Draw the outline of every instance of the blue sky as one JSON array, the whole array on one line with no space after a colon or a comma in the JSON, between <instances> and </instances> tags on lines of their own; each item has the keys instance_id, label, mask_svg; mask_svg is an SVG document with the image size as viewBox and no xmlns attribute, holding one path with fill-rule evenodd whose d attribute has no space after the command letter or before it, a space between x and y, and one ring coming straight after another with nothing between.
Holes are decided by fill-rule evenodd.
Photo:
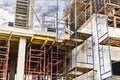
<instances>
[{"instance_id":1,"label":"blue sky","mask_svg":"<svg viewBox=\"0 0 120 80\"><path fill-rule=\"evenodd\" d=\"M15 10L16 4L16 0L0 0L0 25L8 25L8 22L14 22L15 16ZM47 17L48 16L55 16L57 10L56 5L56 1L58 0L35 0L35 4L34 8L36 13L40 20L41 22L41 17L43 14L44 12L47 16L46 17L47 19L51 21L55 20L54 19L54 18ZM63 1L65 0L59 0L59 18L60 20L63 16L63 10L65 7L65 1L67 0ZM36 17L34 17L34 27L40 27L40 25L36 19ZM63 27L63 25L58 25L61 27Z\"/></svg>"}]
</instances>

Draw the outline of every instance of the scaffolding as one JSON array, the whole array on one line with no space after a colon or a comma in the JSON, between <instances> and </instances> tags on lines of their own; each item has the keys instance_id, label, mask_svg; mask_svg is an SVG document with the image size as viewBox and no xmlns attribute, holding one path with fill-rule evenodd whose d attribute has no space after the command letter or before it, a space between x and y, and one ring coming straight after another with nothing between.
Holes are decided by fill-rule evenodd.
<instances>
[{"instance_id":1,"label":"scaffolding","mask_svg":"<svg viewBox=\"0 0 120 80\"><path fill-rule=\"evenodd\" d=\"M55 16L47 15L44 13L42 17L42 22L41 31L56 32L55 21Z\"/></svg>"},{"instance_id":2,"label":"scaffolding","mask_svg":"<svg viewBox=\"0 0 120 80\"><path fill-rule=\"evenodd\" d=\"M39 49L39 47L36 48L38 49L36 49L31 46L30 46L28 51L26 55L26 59L25 74L25 80L29 80L27 79L31 80L35 79L40 80L45 80L45 72L46 62L45 64L46 60L45 62L46 59L45 46L43 50Z\"/></svg>"},{"instance_id":3,"label":"scaffolding","mask_svg":"<svg viewBox=\"0 0 120 80\"><path fill-rule=\"evenodd\" d=\"M76 26L76 30L77 30L84 24L86 20L90 18L92 10L90 10L92 5L90 0L88 1L80 0L76 0L76 3L75 0L73 0L72 4L69 5L69 8L67 8L65 14L66 12L65 17L66 17L65 20L65 28L69 28L71 31L75 32L75 24L78 24ZM77 20L75 23L75 17L76 15L76 20ZM72 26L73 27L68 27L68 26ZM76 9L76 13L75 11Z\"/></svg>"},{"instance_id":4,"label":"scaffolding","mask_svg":"<svg viewBox=\"0 0 120 80\"><path fill-rule=\"evenodd\" d=\"M71 3L73 4L70 4L69 8L67 8L67 12L65 13L68 13L64 15L66 15L65 21L66 25L65 23L65 28L68 28L68 31L64 31L70 34L70 40L69 40L63 42L68 43L68 41L71 43L69 43L70 47L72 44L73 46L74 44L73 49L75 49L75 65L77 65L73 67L73 68L67 71L62 75L65 77L67 77L71 79L78 77L89 72L93 70L93 76L94 74L94 48L93 48L94 46L92 33L88 34L85 32L79 32L78 29L80 30L82 29L81 25L82 26L89 17L90 19L90 17L92 14L92 10L90 10L92 7L92 2L90 0L88 1L79 0L75 0ZM84 43L85 41L86 43L86 61L82 62L78 61L78 54L79 54L78 50L78 46ZM81 64L92 65L92 69L91 67L85 67L77 66L78 65L76 64ZM91 32L92 30L92 29L91 27ZM92 27L92 25L90 26Z\"/></svg>"},{"instance_id":5,"label":"scaffolding","mask_svg":"<svg viewBox=\"0 0 120 80\"><path fill-rule=\"evenodd\" d=\"M97 40L97 44L98 52L97 50L99 61L99 68L98 72L100 73L100 80L103 80L112 77L112 71L110 49L110 45L114 46L119 46L119 44L117 45L115 43L111 43L108 31L108 26L109 22L115 23L114 27L119 27L120 19L120 8L116 5L110 4L105 2L111 2L118 4L119 0L95 0L95 6L93 6L94 2L93 0L76 0L76 2L73 2L70 6L70 13L68 10L67 15L65 21L65 27L71 29L66 33L71 35L69 40L63 40L64 47L59 48L61 47L59 46L63 44L62 43L58 44L58 20L52 22L51 20L47 20L44 18L48 16L43 15L42 28L43 31L45 31L46 23L48 24L52 24L53 28L49 27L48 31L55 32L56 32L56 41L55 43L55 38L51 37L49 37L50 35L41 36L41 34L33 34L30 45L27 48L25 64L25 80L56 80L60 79L67 78L67 77L71 79L76 78L82 75L87 74L91 71L93 71L93 80L94 80L94 41L93 37L92 28L91 29L91 33L87 35L87 32L81 32L83 26L82 26L87 20L95 11L93 8L96 8L96 33L98 39ZM16 26L25 27L27 27L29 18L28 19L29 12L28 8L29 0L24 0L26 1L21 0L17 0L16 20L15 23ZM5 80L7 76L8 61L9 51L9 45L5 46L1 45L3 46L0 46L0 80ZM66 51L60 49L65 49L63 48L67 46L66 45L70 47L75 50L75 65L78 64L83 64L92 65L92 68L87 66L88 67L75 66L69 70L67 70L67 64ZM78 61L78 46L83 44L84 43L85 43L86 49L85 55L86 59L84 62ZM110 68L107 72L105 69L106 69L104 54L104 46L105 44L108 48L108 52L109 56ZM106 24L104 27L106 28L104 32L103 34L103 32L101 24L101 14L103 14L106 18L105 22ZM25 33L22 34L22 31L19 35L17 31L15 34L14 32L15 37L22 36L26 37ZM104 76L110 72L110 76L104 77ZM25 39L29 40L31 36L30 36ZM47 17L51 18L51 15ZM113 13L115 15L110 15ZM107 37L105 38L103 40L103 37ZM77 72L81 74L78 75ZM32 38L35 38L34 41ZM34 46L33 42L34 43L36 44ZM58 17L58 16L59 15L55 16ZM56 22L57 24L54 23ZM87 77L88 79L88 74Z\"/></svg>"},{"instance_id":6,"label":"scaffolding","mask_svg":"<svg viewBox=\"0 0 120 80\"><path fill-rule=\"evenodd\" d=\"M96 14L96 32L94 32L98 39L98 44L97 42L98 48L98 57L96 58L99 58L100 75L99 75L101 80L106 79L109 77L112 77L112 65L110 50L110 46L120 46L118 44L119 39L116 39L109 36L108 27L108 26L116 28L119 28L120 24L120 13L119 0L73 0L72 4L69 5L65 11L65 33L70 34L71 38L71 40L76 39L76 53L78 54L78 51L77 46L81 44L78 44L78 40L83 40L80 42L84 43L82 42L86 41L86 58L87 58L86 62L77 62L80 63L89 63L88 57L92 57L93 61L93 64L94 64L94 54L90 55L89 54L90 49L91 49L93 53L94 49L93 50L94 45L93 38L94 36L92 35L87 35L85 31L85 33L81 33L80 30L82 30L82 26L84 29L84 23L86 23L88 18L94 13ZM104 70L106 69L105 60L104 54L105 53L109 56L107 60L108 60L110 64L109 65L110 69L108 71ZM72 77L71 76L74 78L80 75L67 74L70 72L67 73L62 76ZM104 15L105 19L105 26L101 25L102 23L101 19ZM104 46L107 46L108 52L104 52ZM69 43L70 40L66 40L66 43ZM90 48L88 44L92 44L92 46ZM104 77L102 76L106 76L107 74L110 76ZM87 39L91 37L92 38L91 40ZM106 29L104 30L103 31L103 26ZM74 68L70 70L75 70ZM93 69L94 69L94 65L93 65ZM73 44L71 43L70 43L71 45ZM75 47L75 46L73 47L74 49ZM93 27L92 25L91 27Z\"/></svg>"},{"instance_id":7,"label":"scaffolding","mask_svg":"<svg viewBox=\"0 0 120 80\"><path fill-rule=\"evenodd\" d=\"M57 59L57 55L56 57L57 53L58 52L53 51L53 49L51 49L51 52L47 55L48 59L47 57L47 63L46 72L49 78L47 78L47 80L51 79L49 80L55 80L58 78L56 77L59 76L60 79L61 74L65 72L66 70L66 56L64 51L59 51L58 54L58 62ZM56 68L58 64L58 70L59 68L58 72L58 74L57 76L56 74Z\"/></svg>"},{"instance_id":8,"label":"scaffolding","mask_svg":"<svg viewBox=\"0 0 120 80\"><path fill-rule=\"evenodd\" d=\"M29 46L28 51L26 54L25 70L25 80L29 80L27 79L32 80L34 79L39 80L56 80L58 75L60 78L60 75L65 71L66 67L66 55L64 50L60 50L58 54L58 62L57 60L57 56L56 58L57 52L55 51L53 51L53 47L47 52L45 47L44 45L43 49L38 49L41 47L37 46L33 45L35 46ZM56 75L56 68L58 64L58 70L59 68L58 73L60 74Z\"/></svg>"},{"instance_id":9,"label":"scaffolding","mask_svg":"<svg viewBox=\"0 0 120 80\"><path fill-rule=\"evenodd\" d=\"M7 78L8 63L9 51L9 46L0 46L0 80L6 80Z\"/></svg>"}]
</instances>

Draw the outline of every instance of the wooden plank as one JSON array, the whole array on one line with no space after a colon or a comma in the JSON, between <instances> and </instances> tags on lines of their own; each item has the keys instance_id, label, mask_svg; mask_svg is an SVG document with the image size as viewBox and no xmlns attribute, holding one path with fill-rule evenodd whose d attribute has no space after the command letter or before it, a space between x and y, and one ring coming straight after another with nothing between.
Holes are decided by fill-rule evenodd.
<instances>
[{"instance_id":1,"label":"wooden plank","mask_svg":"<svg viewBox=\"0 0 120 80\"><path fill-rule=\"evenodd\" d=\"M89 38L91 35L92 34L80 33L82 32L78 32L75 34L75 33L71 35L71 38L74 39L76 37L74 36L77 35L77 39L85 40Z\"/></svg>"},{"instance_id":2,"label":"wooden plank","mask_svg":"<svg viewBox=\"0 0 120 80\"><path fill-rule=\"evenodd\" d=\"M63 45L70 46L72 49L76 47L76 42L72 40L63 40L64 45L63 43ZM82 44L84 42L82 41L77 41L78 45Z\"/></svg>"},{"instance_id":3,"label":"wooden plank","mask_svg":"<svg viewBox=\"0 0 120 80\"><path fill-rule=\"evenodd\" d=\"M120 17L120 8L116 13L116 15L119 15Z\"/></svg>"},{"instance_id":4,"label":"wooden plank","mask_svg":"<svg viewBox=\"0 0 120 80\"><path fill-rule=\"evenodd\" d=\"M72 72L73 71L85 73L91 71L89 70L93 70L91 68L79 67L75 67L73 68L69 71L67 72Z\"/></svg>"},{"instance_id":5,"label":"wooden plank","mask_svg":"<svg viewBox=\"0 0 120 80\"><path fill-rule=\"evenodd\" d=\"M110 37L110 46L120 47L120 38ZM108 45L108 38L104 39L101 43L101 44L106 45Z\"/></svg>"},{"instance_id":6,"label":"wooden plank","mask_svg":"<svg viewBox=\"0 0 120 80\"><path fill-rule=\"evenodd\" d=\"M74 78L84 74L92 70L92 68L79 67L78 68L77 66L73 68L65 73L61 74L61 76L65 77ZM81 72L81 74L77 75L79 74L75 74L75 72ZM74 72L74 74L70 73L73 72Z\"/></svg>"},{"instance_id":7,"label":"wooden plank","mask_svg":"<svg viewBox=\"0 0 120 80\"><path fill-rule=\"evenodd\" d=\"M114 21L114 17L116 17L116 22L120 22L120 17L119 17L112 15L108 15L108 19L112 21Z\"/></svg>"},{"instance_id":8,"label":"wooden plank","mask_svg":"<svg viewBox=\"0 0 120 80\"><path fill-rule=\"evenodd\" d=\"M80 2L76 2L77 8L78 11L82 11L90 7L90 3ZM75 3L73 3L72 6L72 8L75 8Z\"/></svg>"},{"instance_id":9,"label":"wooden plank","mask_svg":"<svg viewBox=\"0 0 120 80\"><path fill-rule=\"evenodd\" d=\"M113 79L111 78L107 78L106 80L113 80L114 79L115 80L120 80L120 76L117 76L113 75Z\"/></svg>"},{"instance_id":10,"label":"wooden plank","mask_svg":"<svg viewBox=\"0 0 120 80\"><path fill-rule=\"evenodd\" d=\"M108 15L118 6L108 3L107 3L106 8L106 14ZM104 14L105 13L105 9L104 4L103 6L99 11L99 13Z\"/></svg>"},{"instance_id":11,"label":"wooden plank","mask_svg":"<svg viewBox=\"0 0 120 80\"><path fill-rule=\"evenodd\" d=\"M117 27L116 22L116 16L114 16L114 28L116 28Z\"/></svg>"},{"instance_id":12,"label":"wooden plank","mask_svg":"<svg viewBox=\"0 0 120 80\"><path fill-rule=\"evenodd\" d=\"M67 74L63 75L63 77L67 77L72 79L79 76L80 75L70 74Z\"/></svg>"}]
</instances>

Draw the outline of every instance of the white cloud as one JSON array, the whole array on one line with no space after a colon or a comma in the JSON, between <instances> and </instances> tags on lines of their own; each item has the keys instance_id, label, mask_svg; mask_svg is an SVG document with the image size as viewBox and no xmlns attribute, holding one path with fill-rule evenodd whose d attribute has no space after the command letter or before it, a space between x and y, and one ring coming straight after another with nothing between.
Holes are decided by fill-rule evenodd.
<instances>
[{"instance_id":1,"label":"white cloud","mask_svg":"<svg viewBox=\"0 0 120 80\"><path fill-rule=\"evenodd\" d=\"M0 25L5 24L9 22L14 22L15 16L15 12L16 0L0 0ZM40 19L42 19L42 15L43 13L50 14L54 16L55 16L56 12L56 8L57 4L56 6L56 0L35 0L35 6L34 4L35 13L36 11L38 18L41 20L39 21L43 21ZM62 18L63 16L63 10L65 6L65 2L63 0L59 0L59 18ZM35 17L34 22L35 28L36 26L40 27L40 25L35 16L34 19ZM49 20L51 20L51 18L49 17L46 18ZM63 25L59 26L62 27L62 26Z\"/></svg>"},{"instance_id":2,"label":"white cloud","mask_svg":"<svg viewBox=\"0 0 120 80\"><path fill-rule=\"evenodd\" d=\"M1 13L0 18L0 25L4 24L8 22L13 22L14 20L14 15L9 13L9 11L8 10L4 10L0 8L0 15Z\"/></svg>"},{"instance_id":3,"label":"white cloud","mask_svg":"<svg viewBox=\"0 0 120 80\"><path fill-rule=\"evenodd\" d=\"M0 5L4 4L3 0L0 0Z\"/></svg>"},{"instance_id":4,"label":"white cloud","mask_svg":"<svg viewBox=\"0 0 120 80\"><path fill-rule=\"evenodd\" d=\"M14 17L15 15L14 16L15 12L15 5L16 1L14 0L8 0L10 1L6 0L0 0L0 25L5 25L9 22L14 22Z\"/></svg>"},{"instance_id":5,"label":"white cloud","mask_svg":"<svg viewBox=\"0 0 120 80\"><path fill-rule=\"evenodd\" d=\"M44 13L48 15L46 16L50 15L51 16L55 16L56 15L57 7L56 9L57 5L56 3L58 3L56 1L58 0L36 0L35 4L36 2L35 7L35 11L36 11L38 16L41 21L42 17L41 19L42 15L43 13L44 15ZM59 0L59 13L58 11L59 15L59 19L61 19L63 16L63 9L65 8L65 4L64 0ZM47 21L48 20L52 21L50 20L51 18L51 17L47 17ZM63 27L63 25L59 26L62 27ZM38 25L40 26L39 23ZM37 4L37 5L36 6L36 4ZM36 22L36 21L35 20L35 22Z\"/></svg>"}]
</instances>

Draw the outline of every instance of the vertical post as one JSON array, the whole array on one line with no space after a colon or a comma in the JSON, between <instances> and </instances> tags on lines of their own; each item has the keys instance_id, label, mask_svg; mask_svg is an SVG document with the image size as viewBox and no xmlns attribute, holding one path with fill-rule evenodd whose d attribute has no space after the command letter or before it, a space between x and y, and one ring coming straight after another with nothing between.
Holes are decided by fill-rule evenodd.
<instances>
[{"instance_id":1,"label":"vertical post","mask_svg":"<svg viewBox=\"0 0 120 80\"><path fill-rule=\"evenodd\" d=\"M114 16L114 28L117 28L116 20L116 16Z\"/></svg>"},{"instance_id":2,"label":"vertical post","mask_svg":"<svg viewBox=\"0 0 120 80\"><path fill-rule=\"evenodd\" d=\"M65 55L64 60L64 67L63 71L64 69L63 73L66 73L67 72L67 68L66 61L67 60L66 55L66 44L65 46L65 50L64 57ZM65 78L66 80L66 77Z\"/></svg>"},{"instance_id":3,"label":"vertical post","mask_svg":"<svg viewBox=\"0 0 120 80\"><path fill-rule=\"evenodd\" d=\"M46 64L46 44L44 47L44 80L46 79L46 68L45 70Z\"/></svg>"},{"instance_id":4,"label":"vertical post","mask_svg":"<svg viewBox=\"0 0 120 80\"><path fill-rule=\"evenodd\" d=\"M77 0L75 0L75 32L77 28Z\"/></svg>"},{"instance_id":5,"label":"vertical post","mask_svg":"<svg viewBox=\"0 0 120 80\"><path fill-rule=\"evenodd\" d=\"M95 51L94 58L95 63L94 61L94 63L95 67L94 65L94 70L98 70L97 71L95 78L94 76L95 80L97 79L100 80L100 73L99 64L99 60L98 56L99 58L98 53L98 41L97 36L96 25L96 24L92 26L94 26L93 29L93 34L95 41L95 46L94 53ZM96 16L95 19L96 21ZM96 15L97 17L97 14Z\"/></svg>"},{"instance_id":6,"label":"vertical post","mask_svg":"<svg viewBox=\"0 0 120 80\"><path fill-rule=\"evenodd\" d=\"M11 37L12 37L12 32L10 34L9 38L8 38L8 42L7 42L6 73L5 73L5 80L7 79L9 79L9 75L7 75L8 73L7 73L7 69L8 69L8 60L9 60L10 42L11 41ZM11 70L9 71L13 74L12 76L14 78L15 77L15 73L14 70L13 71ZM15 67L14 65L10 65L10 66L14 66ZM14 69L12 68L12 69ZM11 78L11 76L10 77ZM11 75L11 74L10 74Z\"/></svg>"},{"instance_id":7,"label":"vertical post","mask_svg":"<svg viewBox=\"0 0 120 80\"><path fill-rule=\"evenodd\" d=\"M58 63L58 13L59 9L58 11L59 7L58 3L60 3L58 1L60 0L57 0L57 7L56 20L56 37L57 49L57 54L56 55L57 59L56 59ZM58 65L57 63L56 72L56 80L58 79Z\"/></svg>"},{"instance_id":8,"label":"vertical post","mask_svg":"<svg viewBox=\"0 0 120 80\"><path fill-rule=\"evenodd\" d=\"M26 43L26 39L21 37L19 41L19 46L18 55L17 68L17 80L23 80L24 78L24 67L25 63L24 65L25 61L25 57Z\"/></svg>"},{"instance_id":9,"label":"vertical post","mask_svg":"<svg viewBox=\"0 0 120 80\"><path fill-rule=\"evenodd\" d=\"M28 67L29 65L28 70L28 79L30 79L30 74L31 76L30 72L31 68L31 46L30 44L30 49L28 53L28 64L29 62Z\"/></svg>"},{"instance_id":10,"label":"vertical post","mask_svg":"<svg viewBox=\"0 0 120 80\"><path fill-rule=\"evenodd\" d=\"M77 45L78 45L77 42L77 0L75 0L75 29L74 27L75 31L74 29L75 33L75 40L76 38L75 42L76 46L75 51L75 67L77 66L77 54L78 56ZM77 68L75 68L75 72L76 75ZM77 77L75 74L75 78Z\"/></svg>"},{"instance_id":11,"label":"vertical post","mask_svg":"<svg viewBox=\"0 0 120 80\"><path fill-rule=\"evenodd\" d=\"M50 76L49 74L50 68L50 64L49 66L50 62L50 54L46 55L48 56L47 65L47 80L48 80Z\"/></svg>"},{"instance_id":12,"label":"vertical post","mask_svg":"<svg viewBox=\"0 0 120 80\"><path fill-rule=\"evenodd\" d=\"M87 19L87 8L85 4L85 22Z\"/></svg>"},{"instance_id":13,"label":"vertical post","mask_svg":"<svg viewBox=\"0 0 120 80\"><path fill-rule=\"evenodd\" d=\"M114 22L113 20L114 24L114 28L118 27L117 26L116 21L116 16L114 16ZM115 10L113 10L113 14L115 14Z\"/></svg>"},{"instance_id":14,"label":"vertical post","mask_svg":"<svg viewBox=\"0 0 120 80\"><path fill-rule=\"evenodd\" d=\"M39 79L37 80L42 80L42 58L44 57L40 56L40 62L39 64L38 62L39 66L40 72L38 76ZM43 56L43 52L40 51L40 55L42 54ZM44 68L45 68L45 67L44 66Z\"/></svg>"},{"instance_id":15,"label":"vertical post","mask_svg":"<svg viewBox=\"0 0 120 80\"><path fill-rule=\"evenodd\" d=\"M93 7L92 2L93 4L92 0L90 2L90 16L92 16L93 10L92 12Z\"/></svg>"},{"instance_id":16,"label":"vertical post","mask_svg":"<svg viewBox=\"0 0 120 80\"><path fill-rule=\"evenodd\" d=\"M65 45L65 50L64 57L65 55L64 59L65 63L64 61L64 66L65 72L63 73L66 73L67 72L66 67L67 66L66 63L66 47Z\"/></svg>"},{"instance_id":17,"label":"vertical post","mask_svg":"<svg viewBox=\"0 0 120 80\"><path fill-rule=\"evenodd\" d=\"M42 30L45 31L45 12L42 17L42 23L41 32Z\"/></svg>"},{"instance_id":18,"label":"vertical post","mask_svg":"<svg viewBox=\"0 0 120 80\"><path fill-rule=\"evenodd\" d=\"M32 28L33 24L33 18L34 16L32 8L34 7L34 0L29 0L29 10L28 11L29 15L28 20L28 24L29 28Z\"/></svg>"},{"instance_id":19,"label":"vertical post","mask_svg":"<svg viewBox=\"0 0 120 80\"><path fill-rule=\"evenodd\" d=\"M51 56L50 57L51 61L51 65L50 63L51 67L51 80L52 80L52 64L53 66L52 61L53 56L52 53L53 55L53 50L51 48Z\"/></svg>"}]
</instances>

